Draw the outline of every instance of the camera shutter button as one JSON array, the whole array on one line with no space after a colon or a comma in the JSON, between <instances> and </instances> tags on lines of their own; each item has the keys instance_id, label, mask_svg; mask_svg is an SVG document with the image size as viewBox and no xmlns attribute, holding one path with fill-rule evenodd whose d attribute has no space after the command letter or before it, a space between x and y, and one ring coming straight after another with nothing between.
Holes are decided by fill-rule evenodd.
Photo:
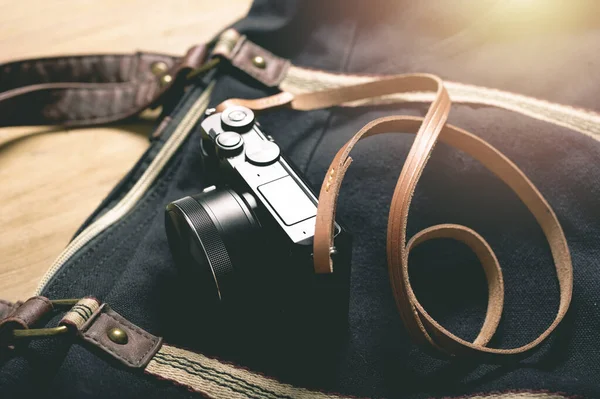
<instances>
[{"instance_id":1,"label":"camera shutter button","mask_svg":"<svg viewBox=\"0 0 600 399\"><path fill-rule=\"evenodd\" d=\"M248 108L241 106L232 106L225 109L221 114L221 120L224 127L228 130L243 133L250 129L254 121L254 115L253 111Z\"/></svg>"},{"instance_id":2,"label":"camera shutter button","mask_svg":"<svg viewBox=\"0 0 600 399\"><path fill-rule=\"evenodd\" d=\"M237 153L239 153L243 145L243 140L241 135L235 132L223 132L216 137L215 142L217 146L219 153L228 156L234 155Z\"/></svg>"}]
</instances>

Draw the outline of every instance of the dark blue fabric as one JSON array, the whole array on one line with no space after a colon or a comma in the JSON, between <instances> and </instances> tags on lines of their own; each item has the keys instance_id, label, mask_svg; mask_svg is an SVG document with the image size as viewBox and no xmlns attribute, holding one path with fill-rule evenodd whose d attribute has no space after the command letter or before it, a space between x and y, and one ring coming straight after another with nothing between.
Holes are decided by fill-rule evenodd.
<instances>
[{"instance_id":1,"label":"dark blue fabric","mask_svg":"<svg viewBox=\"0 0 600 399\"><path fill-rule=\"evenodd\" d=\"M339 201L338 213L354 234L348 341L331 376L324 380L307 369L299 373L293 357L283 366L239 355L214 341L217 329L208 314L181 300L181 283L172 265L164 231L163 208L168 202L199 191L204 184L197 132L191 135L158 181L130 215L94 240L58 272L44 294L52 298L95 295L133 322L170 342L250 365L286 381L357 396L423 398L520 389L560 392L592 398L600 397L600 349L598 345L600 289L600 206L600 144L588 136L507 111L483 106L454 105L449 121L489 141L522 168L551 204L563 226L572 255L575 275L573 303L565 321L540 350L521 362L497 365L441 360L429 356L409 340L395 308L386 270L385 241L389 204L395 183L412 140L412 135L384 135L359 143ZM533 13L508 12L493 1L294 1L256 0L248 16L235 26L260 45L302 66L355 73L435 72L444 79L508 90L566 104L600 110L596 72L600 69L598 47L600 32L592 10L578 14L579 2L559 13L548 23L526 23ZM548 246L532 215L505 185L465 154L440 144L435 150L414 196L409 223L409 234L436 223L460 223L475 229L492 245L503 267L507 299L500 329L491 345L510 348L534 340L552 321L558 305L558 286ZM24 352L1 365L0 386L7 395L52 393L63 397L195 397L187 391L122 368L80 346L56 340L33 342ZM465 338L474 338L483 320L486 303L485 279L474 256L459 244L442 240L421 246L411 257L411 278L420 301L445 326ZM260 116L260 122L314 185L319 186L334 154L364 124L380 116L394 114L424 115L425 105L400 105L298 112L287 110L270 111ZM238 72L220 78L211 104L232 97L257 97L269 92ZM189 91L166 133L167 137L200 90ZM160 146L158 141L124 182L129 183L145 168ZM102 207L119 197L128 184L123 184ZM190 325L178 322L184 314Z\"/></svg>"}]
</instances>

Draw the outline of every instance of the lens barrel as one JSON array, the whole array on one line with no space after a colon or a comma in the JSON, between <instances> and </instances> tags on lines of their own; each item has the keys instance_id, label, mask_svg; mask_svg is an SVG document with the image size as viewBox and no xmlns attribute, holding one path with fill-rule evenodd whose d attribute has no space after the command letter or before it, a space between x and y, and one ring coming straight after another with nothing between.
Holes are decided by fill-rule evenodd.
<instances>
[{"instance_id":1,"label":"lens barrel","mask_svg":"<svg viewBox=\"0 0 600 399\"><path fill-rule=\"evenodd\" d=\"M229 301L240 291L236 285L243 283L243 279L239 279L248 265L254 263L258 239L260 235L260 226L253 212L257 205L256 200L248 193L240 195L228 188L221 188L182 198L169 204L166 209L165 221L168 240L176 265L184 276L188 276L196 283L200 284L200 292L203 296L221 301Z\"/></svg>"}]
</instances>

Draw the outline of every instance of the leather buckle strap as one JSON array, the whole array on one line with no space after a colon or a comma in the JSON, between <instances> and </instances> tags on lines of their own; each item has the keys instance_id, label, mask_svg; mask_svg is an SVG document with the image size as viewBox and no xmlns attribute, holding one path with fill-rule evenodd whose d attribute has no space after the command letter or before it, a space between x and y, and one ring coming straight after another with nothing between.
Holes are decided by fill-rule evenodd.
<instances>
[{"instance_id":1,"label":"leather buckle strap","mask_svg":"<svg viewBox=\"0 0 600 399\"><path fill-rule=\"evenodd\" d=\"M71 306L75 305L80 299L49 300L45 297L37 296L31 298L24 302L13 305L10 311L5 314L0 319L0 340L6 342L1 346L7 346L13 344L15 339L26 338L38 338L59 335L69 332L67 326L60 326L48 328L32 328L51 312L60 307Z\"/></svg>"},{"instance_id":2,"label":"leather buckle strap","mask_svg":"<svg viewBox=\"0 0 600 399\"><path fill-rule=\"evenodd\" d=\"M0 350L4 347L11 347L16 344L16 339L28 338L33 339L65 335L69 333L96 347L129 367L143 369L162 345L162 338L151 335L130 322L114 311L108 306L91 297L85 297L80 299L50 300L44 297L37 296L27 300L17 307L9 314L0 319ZM60 321L58 326L49 328L29 328L41 321L42 317L59 307L71 306ZM12 304L2 301L3 305L12 307Z\"/></svg>"}]
</instances>

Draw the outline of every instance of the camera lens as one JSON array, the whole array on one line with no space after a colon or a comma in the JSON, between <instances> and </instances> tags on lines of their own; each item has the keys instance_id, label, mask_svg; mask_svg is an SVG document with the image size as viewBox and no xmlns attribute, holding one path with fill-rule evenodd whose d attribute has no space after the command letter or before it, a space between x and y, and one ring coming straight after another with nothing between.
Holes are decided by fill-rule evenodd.
<instances>
[{"instance_id":1,"label":"camera lens","mask_svg":"<svg viewBox=\"0 0 600 399\"><path fill-rule=\"evenodd\" d=\"M254 255L258 249L257 242L261 230L253 211L257 205L254 197L247 193L240 195L229 188L206 191L198 195L185 197L169 204L166 209L165 218L166 229L169 245L177 267L185 278L189 278L196 284L200 284L199 291L203 296L222 301L228 301L239 291L237 286L243 282L242 276L253 262Z\"/></svg>"}]
</instances>

